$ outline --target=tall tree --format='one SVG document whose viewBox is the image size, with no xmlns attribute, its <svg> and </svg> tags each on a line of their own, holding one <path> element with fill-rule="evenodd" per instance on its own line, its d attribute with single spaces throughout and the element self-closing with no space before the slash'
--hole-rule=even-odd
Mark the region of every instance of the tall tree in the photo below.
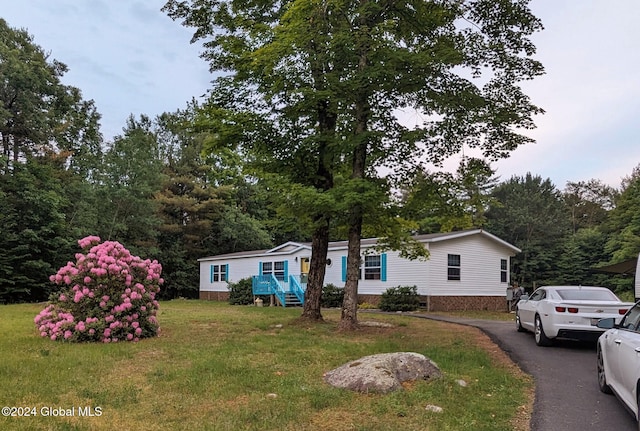
<svg viewBox="0 0 640 431">
<path fill-rule="evenodd" d="M 84 101 L 79 89 L 61 84 L 61 79 L 68 70 L 66 65 L 56 60 L 50 60 L 44 50 L 33 42 L 33 37 L 25 30 L 13 29 L 0 17 L 0 136 L 2 143 L 2 156 L 0 170 L 7 171 L 11 166 L 28 157 L 36 155 L 43 155 L 48 151 L 65 151 L 71 166 L 78 169 L 88 169 L 88 165 L 95 164 L 94 154 L 99 154 L 101 138 L 98 128 L 99 116 L 92 101 Z M 91 163 L 82 163 L 83 160 L 91 159 Z"/>
<path fill-rule="evenodd" d="M 607 244 L 607 249 L 612 255 L 612 262 L 619 262 L 628 259 L 637 257 L 640 249 L 640 165 L 636 166 L 631 174 L 623 179 L 621 192 L 619 197 L 616 201 L 616 207 L 609 212 L 608 220 L 603 224 L 603 228 L 609 235 L 609 240 Z"/>
<path fill-rule="evenodd" d="M 30 157 L 27 162 L 14 165 L 11 173 L 0 175 L 0 207 L 2 211 L 0 230 L 0 302 L 42 301 L 47 299 L 53 288 L 48 278 L 59 267 L 63 265 L 71 251 L 74 239 L 70 237 L 64 211 L 65 199 L 62 182 L 57 178 L 54 164 L 46 157 Z"/>
<path fill-rule="evenodd" d="M 256 2 L 197 0 L 192 2 L 168 1 L 164 9 L 174 18 L 183 18 L 185 25 L 196 27 L 194 38 L 208 38 L 204 57 L 210 61 L 212 70 L 234 72 L 216 80 L 207 109 L 208 122 L 205 126 L 212 132 L 212 146 L 220 147 L 226 145 L 246 155 L 246 159 L 252 161 L 250 174 L 277 177 L 278 191 L 282 190 L 286 198 L 304 212 L 312 233 L 312 252 L 303 317 L 321 321 L 320 298 L 326 267 L 333 199 L 326 193 L 333 188 L 336 165 L 339 161 L 338 138 L 335 134 L 337 122 L 336 89 L 329 84 L 337 79 L 332 72 L 333 49 L 326 24 L 329 11 L 314 2 Z"/>
<path fill-rule="evenodd" d="M 100 231 L 96 233 L 103 239 L 116 240 L 133 248 L 141 247 L 145 250 L 156 245 L 157 229 L 160 221 L 157 215 L 157 204 L 152 198 L 160 189 L 163 180 L 162 166 L 157 139 L 152 122 L 148 117 L 143 116 L 137 121 L 132 115 L 128 120 L 121 136 L 116 136 L 105 152 L 99 184 Z"/>
<path fill-rule="evenodd" d="M 519 247 L 522 251 L 514 260 L 514 277 L 521 285 L 534 286 L 549 282 L 558 278 L 558 268 L 556 264 L 561 254 L 561 248 L 570 231 L 570 222 L 560 193 L 549 179 L 545 180 L 528 172 L 524 177 L 515 176 L 495 188 L 493 194 L 497 201 L 487 212 L 487 229 L 501 238 Z"/>
<path fill-rule="evenodd" d="M 420 227 L 418 233 L 442 232 L 465 229 L 476 227 L 484 227 L 486 220 L 485 213 L 495 201 L 491 193 L 498 183 L 498 178 L 494 176 L 495 172 L 486 161 L 475 158 L 464 158 L 456 171 L 455 175 L 448 172 L 426 172 L 418 170 L 409 183 L 402 185 L 400 201 L 402 206 L 401 213 L 405 218 L 417 222 Z"/>
<path fill-rule="evenodd" d="M 204 57 L 211 62 L 212 70 L 233 72 L 230 77 L 218 79 L 216 90 L 231 86 L 234 103 L 229 103 L 229 97 L 217 106 L 234 107 L 234 115 L 217 128 L 218 134 L 231 126 L 243 125 L 244 133 L 229 133 L 228 138 L 242 137 L 242 146 L 262 149 L 261 155 L 271 162 L 270 172 L 279 172 L 304 193 L 295 196 L 311 204 L 306 209 L 314 223 L 313 252 L 304 314 L 319 318 L 319 293 L 324 273 L 330 221 L 340 204 L 334 196 L 349 196 L 347 277 L 341 327 L 347 329 L 356 325 L 357 291 L 360 256 L 360 239 L 368 211 L 386 209 L 393 184 L 379 179 L 376 169 L 385 165 L 399 176 L 413 168 L 423 154 L 436 164 L 465 146 L 481 148 L 488 158 L 502 157 L 522 143 L 531 141 L 514 129 L 533 127 L 532 115 L 542 111 L 530 103 L 517 84 L 542 73 L 542 66 L 530 57 L 536 49 L 527 37 L 542 26 L 530 12 L 526 0 L 508 0 L 376 2 L 367 0 L 255 2 L 201 0 L 183 1 L 170 0 L 164 8 L 172 16 L 197 29 L 193 38 L 206 38 Z M 429 120 L 412 131 L 404 126 L 395 114 L 402 108 L 418 109 Z M 239 108 L 238 97 L 245 103 Z"/>
<path fill-rule="evenodd" d="M 349 141 L 352 164 L 351 179 L 362 184 L 383 164 L 391 165 L 396 172 L 402 171 L 424 154 L 432 163 L 439 164 L 443 159 L 460 151 L 463 147 L 480 148 L 485 156 L 491 159 L 508 156 L 509 151 L 531 140 L 515 130 L 533 127 L 532 115 L 542 111 L 532 104 L 519 87 L 519 83 L 542 73 L 542 65 L 531 58 L 536 49 L 528 37 L 542 28 L 540 21 L 530 13 L 527 0 L 475 1 L 418 1 L 399 4 L 361 0 L 341 2 L 337 20 L 346 19 L 351 37 L 345 47 L 350 59 L 340 84 L 349 89 L 345 107 L 351 118 L 351 137 Z M 351 210 L 347 264 L 347 279 L 341 323 L 341 327 L 347 329 L 354 327 L 356 323 L 360 246 L 364 209 L 357 201 Z M 413 108 L 426 115 L 428 121 L 412 130 L 406 129 L 395 115 L 397 108 Z"/>
<path fill-rule="evenodd" d="M 52 287 L 47 278 L 57 266 L 62 264 L 72 250 L 74 238 L 95 226 L 93 192 L 87 181 L 99 164 L 102 138 L 99 132 L 99 116 L 92 101 L 83 101 L 80 89 L 62 84 L 61 79 L 68 70 L 66 65 L 54 59 L 35 43 L 27 30 L 11 28 L 4 19 L 0 19 L 0 177 L 0 204 L 3 213 L 0 228 L 0 295 L 4 301 L 44 300 Z"/>
<path fill-rule="evenodd" d="M 615 202 L 619 193 L 613 188 L 596 179 L 592 179 L 588 181 L 568 182 L 563 192 L 563 198 L 566 204 L 571 217 L 572 227 L 574 233 L 583 228 L 593 228 L 599 226 L 607 219 L 608 211 L 612 210 L 615 206 Z"/>
<path fill-rule="evenodd" d="M 616 288 L 616 283 L 611 283 L 616 279 L 609 274 L 593 272 L 592 268 L 609 263 L 611 255 L 606 250 L 607 236 L 596 228 L 591 228 L 582 228 L 562 241 L 561 252 L 556 262 L 559 272 L 557 278 L 551 281 L 555 285 L 587 285 L 604 286 L 612 288 Z"/>
<path fill-rule="evenodd" d="M 400 186 L 400 213 L 405 219 L 414 221 L 419 226 L 414 233 L 433 233 L 450 230 L 446 228 L 451 225 L 451 220 L 458 220 L 464 217 L 464 212 L 462 206 L 457 198 L 454 175 L 448 172 L 430 172 L 419 168 L 412 177 Z"/>
</svg>

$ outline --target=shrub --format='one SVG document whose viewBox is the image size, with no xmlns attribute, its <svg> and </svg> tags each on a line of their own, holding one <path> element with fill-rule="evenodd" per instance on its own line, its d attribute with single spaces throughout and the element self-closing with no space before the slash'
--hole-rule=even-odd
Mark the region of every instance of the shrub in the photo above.
<svg viewBox="0 0 640 431">
<path fill-rule="evenodd" d="M 324 286 L 322 290 L 321 302 L 321 306 L 327 308 L 337 308 L 342 306 L 344 295 L 344 289 L 336 286 L 330 283 Z"/>
<path fill-rule="evenodd" d="M 380 303 L 380 309 L 383 311 L 413 311 L 419 309 L 419 297 L 416 286 L 399 286 L 387 289 L 382 295 Z"/>
<path fill-rule="evenodd" d="M 113 241 L 100 242 L 100 237 L 90 236 L 77 241 L 84 252 L 75 254 L 76 262 L 69 262 L 49 278 L 53 283 L 62 286 L 60 292 L 52 295 L 48 305 L 33 319 L 41 336 L 56 340 L 76 342 L 99 342 L 135 341 L 157 335 L 159 327 L 156 317 L 159 304 L 155 298 L 164 280 L 160 276 L 163 267 L 155 260 L 143 259 L 133 255 L 120 243 Z"/>
<path fill-rule="evenodd" d="M 253 304 L 254 300 L 252 290 L 252 278 L 246 278 L 242 279 L 235 283 L 229 283 L 228 288 L 230 292 L 228 302 L 232 305 L 248 305 Z"/>
</svg>

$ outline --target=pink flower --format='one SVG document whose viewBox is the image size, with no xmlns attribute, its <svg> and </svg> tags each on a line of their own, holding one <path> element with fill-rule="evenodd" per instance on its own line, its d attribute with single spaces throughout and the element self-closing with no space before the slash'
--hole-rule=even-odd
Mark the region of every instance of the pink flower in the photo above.
<svg viewBox="0 0 640 431">
<path fill-rule="evenodd" d="M 85 276 L 83 280 L 85 284 L 87 284 L 91 283 L 92 279 L 88 276 Z"/>
</svg>

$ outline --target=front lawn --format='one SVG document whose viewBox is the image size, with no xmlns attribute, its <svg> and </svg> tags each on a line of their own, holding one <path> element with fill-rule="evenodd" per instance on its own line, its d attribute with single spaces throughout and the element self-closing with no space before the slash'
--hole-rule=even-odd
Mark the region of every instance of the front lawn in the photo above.
<svg viewBox="0 0 640 431">
<path fill-rule="evenodd" d="M 39 337 L 32 319 L 44 306 L 33 304 L 0 306 L 0 351 L 3 357 L 0 372 L 0 405 L 14 408 L 19 417 L 0 416 L 0 429 L 23 430 L 279 430 L 301 431 L 306 430 L 453 430 L 528 430 L 528 412 L 532 403 L 533 383 L 476 329 L 434 321 L 391 315 L 359 313 L 360 320 L 388 322 L 394 324 L 392 328 L 366 327 L 353 333 L 336 332 L 339 310 L 324 311 L 325 324 L 302 324 L 298 320 L 301 310 L 297 308 L 231 306 L 225 303 L 177 300 L 161 303 L 159 317 L 161 336 L 136 343 L 74 344 L 53 341 Z M 387 395 L 359 394 L 327 386 L 322 379 L 324 372 L 365 355 L 410 350 L 428 356 L 439 365 L 445 376 L 440 381 L 407 383 L 406 390 Z M 427 405 L 442 406 L 443 413 L 428 411 Z"/>
</svg>

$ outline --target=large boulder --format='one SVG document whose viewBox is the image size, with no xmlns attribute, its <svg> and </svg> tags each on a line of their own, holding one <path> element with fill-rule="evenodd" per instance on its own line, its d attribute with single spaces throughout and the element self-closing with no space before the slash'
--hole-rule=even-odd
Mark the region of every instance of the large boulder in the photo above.
<svg viewBox="0 0 640 431">
<path fill-rule="evenodd" d="M 437 365 L 428 358 L 421 354 L 410 352 L 399 352 L 367 356 L 350 362 L 326 373 L 324 377 L 325 382 L 335 387 L 344 388 L 363 393 L 388 393 L 403 388 L 402 383 L 407 381 L 424 380 L 429 380 L 440 377 L 442 374 Z"/>
</svg>

